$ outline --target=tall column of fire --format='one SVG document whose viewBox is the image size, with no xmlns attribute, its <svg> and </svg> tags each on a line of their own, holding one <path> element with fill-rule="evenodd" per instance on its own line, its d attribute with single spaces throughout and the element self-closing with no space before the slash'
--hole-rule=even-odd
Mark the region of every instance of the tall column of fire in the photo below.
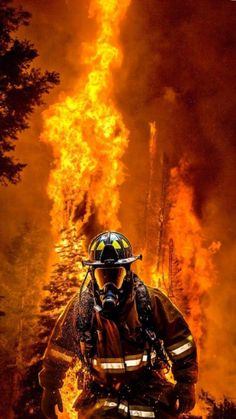
<svg viewBox="0 0 236 419">
<path fill-rule="evenodd" d="M 119 45 L 119 30 L 120 24 L 126 13 L 130 0 L 93 0 L 90 5 L 89 12 L 91 19 L 95 19 L 97 25 L 96 38 L 92 43 L 84 44 L 82 53 L 85 70 L 71 95 L 64 98 L 49 108 L 44 114 L 44 131 L 42 135 L 42 140 L 52 145 L 54 159 L 54 167 L 51 172 L 48 187 L 48 194 L 52 201 L 52 209 L 51 214 L 53 231 L 55 235 L 58 264 L 65 268 L 58 271 L 67 280 L 68 272 L 77 273 L 77 285 L 81 281 L 83 273 L 79 269 L 79 264 L 84 248 L 84 241 L 90 233 L 91 228 L 99 230 L 104 229 L 118 229 L 120 225 L 118 214 L 120 204 L 119 187 L 124 180 L 124 166 L 121 160 L 128 144 L 128 131 L 123 122 L 121 114 L 116 108 L 112 99 L 112 68 L 120 66 L 122 61 L 122 55 Z M 71 409 L 74 378 L 68 379 L 64 389 L 64 405 L 70 418 L 75 416 Z M 68 256 L 76 254 L 73 259 Z"/>
</svg>

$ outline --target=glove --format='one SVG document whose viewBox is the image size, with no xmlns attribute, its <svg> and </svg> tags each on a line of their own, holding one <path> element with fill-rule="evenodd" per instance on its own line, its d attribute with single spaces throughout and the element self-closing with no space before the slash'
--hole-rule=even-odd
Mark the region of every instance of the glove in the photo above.
<svg viewBox="0 0 236 419">
<path fill-rule="evenodd" d="M 96 397 L 94 393 L 89 389 L 85 389 L 87 390 L 83 390 L 75 400 L 73 404 L 73 408 L 77 411 L 81 409 L 88 407 L 86 406 L 91 406 L 96 403 Z"/>
<path fill-rule="evenodd" d="M 45 416 L 50 419 L 57 419 L 58 417 L 55 412 L 55 409 L 56 405 L 57 405 L 60 412 L 63 412 L 63 406 L 61 397 L 60 393 L 58 389 L 52 390 L 44 389 L 43 392 L 41 404 L 41 409 Z"/>
<path fill-rule="evenodd" d="M 195 385 L 191 383 L 186 383 L 178 382 L 175 387 L 175 391 L 178 401 L 178 406 L 177 413 L 182 413 L 191 411 L 194 408 L 195 404 Z"/>
</svg>

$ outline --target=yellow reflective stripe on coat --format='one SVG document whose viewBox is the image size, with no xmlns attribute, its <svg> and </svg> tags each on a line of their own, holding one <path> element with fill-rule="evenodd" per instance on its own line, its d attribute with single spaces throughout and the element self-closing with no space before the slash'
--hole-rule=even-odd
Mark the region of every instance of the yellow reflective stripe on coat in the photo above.
<svg viewBox="0 0 236 419">
<path fill-rule="evenodd" d="M 155 418 L 155 414 L 154 409 L 148 406 L 138 405 L 131 405 L 129 406 L 127 401 L 125 400 L 124 400 L 118 404 L 116 400 L 112 399 L 99 399 L 96 405 L 102 406 L 109 409 L 116 408 L 117 406 L 119 412 L 122 416 L 127 417 L 128 413 L 131 418 L 143 417 L 141 418 Z"/>
<path fill-rule="evenodd" d="M 50 358 L 54 359 L 56 361 L 60 361 L 69 364 L 71 363 L 75 355 L 64 349 L 54 345 L 52 346 L 50 346 L 46 351 L 44 357 L 45 359 Z"/>
<path fill-rule="evenodd" d="M 145 406 L 133 405 L 128 406 L 128 404 L 126 401 L 119 403 L 118 409 L 119 413 L 127 417 L 129 412 L 130 417 L 133 418 L 141 417 L 144 418 L 155 418 L 155 413 L 153 409 L 149 407 Z"/>
<path fill-rule="evenodd" d="M 108 371 L 106 372 L 115 373 L 122 373 L 126 371 L 132 371 L 140 368 L 146 365 L 148 361 L 148 357 L 147 353 L 143 353 L 145 354 L 138 354 L 127 356 L 124 359 L 120 358 L 94 358 L 92 362 L 95 369 L 102 369 Z M 156 356 L 156 353 L 152 351 L 151 356 L 152 361 Z"/>
<path fill-rule="evenodd" d="M 105 400 L 104 402 L 104 406 L 106 407 L 110 407 L 113 408 L 119 405 L 118 404 L 117 402 Z"/>
<path fill-rule="evenodd" d="M 129 408 L 130 417 L 133 418 L 139 417 L 146 418 L 155 418 L 155 413 L 153 409 L 145 406 L 136 406 L 130 405 Z"/>
<path fill-rule="evenodd" d="M 101 369 L 107 371 L 105 372 L 114 373 L 120 373 L 125 372 L 125 365 L 122 358 L 94 358 L 92 361 L 93 366 L 96 370 L 100 370 Z"/>
<path fill-rule="evenodd" d="M 184 340 L 182 340 L 173 345 L 168 347 L 167 350 L 171 357 L 175 359 L 181 358 L 187 355 L 187 353 L 190 353 L 194 347 L 193 339 L 191 335 Z"/>
<path fill-rule="evenodd" d="M 124 401 L 120 403 L 118 407 L 118 412 L 124 415 L 124 416 L 128 416 L 128 412 L 129 408 L 128 407 L 128 403 L 125 401 Z"/>
<path fill-rule="evenodd" d="M 123 369 L 125 368 L 125 364 L 122 362 L 107 362 L 109 363 L 102 362 L 101 364 L 100 362 L 100 367 L 105 370 L 108 369 L 119 369 L 117 370 Z"/>
<path fill-rule="evenodd" d="M 94 407 L 95 411 L 97 409 L 103 409 L 107 411 L 108 410 L 113 409 L 118 407 L 118 402 L 113 398 L 98 398 L 96 403 Z"/>
</svg>

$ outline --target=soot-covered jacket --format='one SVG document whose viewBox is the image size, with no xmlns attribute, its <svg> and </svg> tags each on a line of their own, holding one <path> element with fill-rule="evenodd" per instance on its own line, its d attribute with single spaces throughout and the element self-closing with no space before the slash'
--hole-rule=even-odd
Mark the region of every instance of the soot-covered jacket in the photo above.
<svg viewBox="0 0 236 419">
<path fill-rule="evenodd" d="M 95 380 L 104 384 L 110 384 L 119 382 L 135 382 L 144 369 L 151 358 L 153 362 L 156 355 L 154 351 L 148 355 L 149 344 L 145 341 L 142 331 L 142 325 L 139 318 L 134 290 L 126 301 L 115 320 L 110 320 L 94 309 L 93 302 L 90 306 L 90 317 L 88 318 L 86 335 L 93 331 L 93 348 L 91 352 L 91 371 Z M 176 381 L 195 383 L 197 379 L 197 370 L 196 347 L 191 333 L 188 326 L 181 313 L 165 294 L 158 289 L 147 286 L 152 308 L 154 326 L 157 335 L 163 342 L 165 350 L 172 363 L 172 372 Z M 81 307 L 81 300 L 78 293 L 74 296 L 58 319 L 50 338 L 43 360 L 43 367 L 39 374 L 39 381 L 41 386 L 48 389 L 54 389 L 62 387 L 66 371 L 73 363 L 77 357 L 81 357 L 81 337 L 78 331 L 78 318 Z M 91 292 L 87 289 L 82 294 L 82 299 Z"/>
</svg>

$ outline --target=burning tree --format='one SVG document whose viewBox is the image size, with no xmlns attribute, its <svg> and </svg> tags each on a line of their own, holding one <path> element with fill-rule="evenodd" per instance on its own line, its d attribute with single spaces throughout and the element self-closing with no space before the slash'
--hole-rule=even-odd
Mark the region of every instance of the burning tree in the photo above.
<svg viewBox="0 0 236 419">
<path fill-rule="evenodd" d="M 50 335 L 58 315 L 78 289 L 80 283 L 79 279 L 82 270 L 81 263 L 81 259 L 84 255 L 83 250 L 83 239 L 78 240 L 75 229 L 62 232 L 61 239 L 56 248 L 60 260 L 55 265 L 49 283 L 44 288 L 46 294 L 41 304 L 40 312 L 35 330 L 37 337 L 33 344 L 29 346 L 31 354 L 29 361 L 24 363 L 24 369 L 19 380 L 18 387 L 18 397 L 14 407 L 15 417 L 19 419 L 25 419 L 29 417 L 33 419 L 43 419 L 44 417 L 40 410 L 41 392 L 38 383 L 38 374 L 42 364 L 41 360 Z"/>
<path fill-rule="evenodd" d="M 41 391 L 36 378 L 44 349 L 56 318 L 71 296 L 77 289 L 84 275 L 80 264 L 84 249 L 84 242 L 97 230 L 108 228 L 117 229 L 120 225 L 118 214 L 120 204 L 119 187 L 124 180 L 124 166 L 121 160 L 128 144 L 128 133 L 121 116 L 112 99 L 112 80 L 111 67 L 120 65 L 122 57 L 118 39 L 120 23 L 126 13 L 130 0 L 106 2 L 95 1 L 91 3 L 90 14 L 95 18 L 97 25 L 97 37 L 94 43 L 84 48 L 84 62 L 86 70 L 74 93 L 52 106 L 44 113 L 45 127 L 41 140 L 51 144 L 54 154 L 54 168 L 51 172 L 47 193 L 52 200 L 52 226 L 55 236 L 57 260 L 48 284 L 44 289 L 46 294 L 42 303 L 37 335 L 33 347 L 33 356 L 20 386 L 25 389 L 15 406 L 16 417 L 24 419 L 28 417 L 41 419 L 40 404 Z M 66 391 L 62 393 L 64 408 L 71 418 L 75 417 Z M 64 389 L 71 388 L 71 383 L 67 381 Z M 29 391 L 29 386 L 34 388 Z"/>
<path fill-rule="evenodd" d="M 47 253 L 47 246 L 42 237 L 46 233 L 39 229 L 37 224 L 27 222 L 22 225 L 18 233 L 10 242 L 2 254 L 3 276 L 1 276 L 1 293 L 3 297 L 1 303 L 5 313 L 4 322 L 1 332 L 4 333 L 5 339 L 0 338 L 0 350 L 1 354 L 0 359 L 1 368 L 0 381 L 4 402 L 4 406 L 0 406 L 0 417 L 12 417 L 12 407 L 17 399 L 21 396 L 22 390 L 22 380 L 26 373 L 29 366 L 34 358 L 34 348 L 32 348 L 32 342 L 39 333 L 38 324 L 38 310 L 37 306 L 38 296 L 41 290 L 41 284 L 42 278 L 45 274 L 45 260 Z"/>
<path fill-rule="evenodd" d="M 51 171 L 48 188 L 48 194 L 52 201 L 52 227 L 55 234 L 56 250 L 58 258 L 48 284 L 44 288 L 45 294 L 42 302 L 36 337 L 32 347 L 33 354 L 21 383 L 24 390 L 15 407 L 16 417 L 24 419 L 28 417 L 40 419 L 40 392 L 37 376 L 41 363 L 41 358 L 56 318 L 80 283 L 84 274 L 79 267 L 84 250 L 84 241 L 95 231 L 103 229 L 118 229 L 120 225 L 118 214 L 120 203 L 119 187 L 126 177 L 122 158 L 128 145 L 128 131 L 112 98 L 112 67 L 120 65 L 122 58 L 119 42 L 119 25 L 129 5 L 129 0 L 109 2 L 93 1 L 89 14 L 96 18 L 97 34 L 96 41 L 83 50 L 84 67 L 85 71 L 73 93 L 52 106 L 44 113 L 45 127 L 41 139 L 51 145 L 54 153 L 54 167 Z M 204 275 L 208 270 L 213 271 L 211 261 L 202 265 L 202 258 L 207 261 L 208 251 L 204 248 L 201 227 L 192 210 L 192 192 L 179 176 L 180 168 L 171 169 L 163 157 L 162 186 L 159 191 L 160 202 L 156 202 L 153 215 L 155 222 L 146 226 L 147 232 L 154 231 L 153 237 L 155 244 L 154 265 L 148 267 L 153 285 L 159 285 L 158 278 L 165 276 L 165 289 L 175 297 L 178 290 L 179 304 L 192 319 L 193 329 L 199 339 L 201 332 L 197 326 L 200 316 L 200 296 L 210 285 L 209 276 Z M 155 200 L 155 188 L 157 161 L 155 142 L 155 130 L 153 125 L 151 133 L 150 151 L 151 157 L 150 182 L 147 209 L 151 211 L 151 201 Z M 63 399 L 65 409 L 70 418 L 74 418 L 67 399 Z M 189 236 L 189 246 L 187 254 L 183 241 Z M 198 272 L 203 276 L 203 282 L 199 283 Z M 179 226 L 184 226 L 185 230 L 180 235 Z M 197 299 L 192 298 L 196 289 Z M 193 308 L 189 311 L 191 304 Z"/>
</svg>

